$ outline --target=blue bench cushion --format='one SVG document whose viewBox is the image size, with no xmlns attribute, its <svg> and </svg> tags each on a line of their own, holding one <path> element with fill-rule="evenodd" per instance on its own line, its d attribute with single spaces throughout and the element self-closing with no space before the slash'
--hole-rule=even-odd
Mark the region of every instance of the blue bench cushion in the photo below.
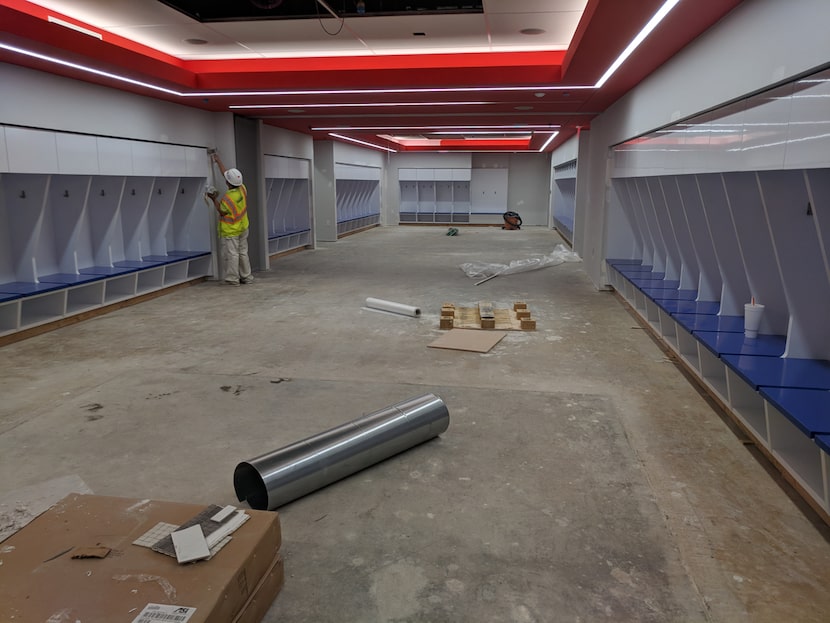
<svg viewBox="0 0 830 623">
<path fill-rule="evenodd" d="M 744 320 L 743 316 L 726 316 L 694 314 L 683 314 L 679 313 L 672 315 L 674 319 L 689 332 L 705 331 L 724 332 L 734 332 L 743 334 L 744 330 Z"/>
<path fill-rule="evenodd" d="M 192 251 L 175 250 L 171 251 L 168 251 L 167 255 L 173 257 L 183 259 L 187 258 L 187 259 L 210 255 L 210 251 Z"/>
<path fill-rule="evenodd" d="M 165 255 L 149 255 L 143 257 L 140 263 L 142 268 L 156 266 L 177 261 L 181 261 L 182 257 L 176 257 Z M 121 264 L 120 262 L 114 262 L 115 266 Z"/>
<path fill-rule="evenodd" d="M 671 289 L 675 290 L 679 288 L 680 282 L 677 280 L 672 280 L 656 279 L 648 277 L 641 277 L 632 275 L 629 279 L 630 282 L 635 285 L 642 288 L 656 288 Z"/>
<path fill-rule="evenodd" d="M 79 269 L 79 272 L 84 275 L 115 276 L 137 271 L 133 268 L 112 266 L 93 266 Z"/>
<path fill-rule="evenodd" d="M 11 293 L 4 293 L 0 292 L 0 302 L 6 302 L 20 298 L 23 295 Z"/>
<path fill-rule="evenodd" d="M 87 275 L 67 273 L 57 273 L 44 276 L 38 278 L 41 283 L 49 283 L 67 285 L 73 285 L 86 283 L 98 280 L 104 277 L 101 275 Z"/>
<path fill-rule="evenodd" d="M 636 259 L 606 259 L 607 263 L 612 266 L 627 266 L 642 265 L 642 260 Z"/>
<path fill-rule="evenodd" d="M 759 334 L 757 338 L 746 338 L 743 333 L 731 332 L 699 331 L 695 330 L 694 334 L 710 351 L 719 356 L 725 354 L 770 356 L 779 357 L 783 355 L 786 344 L 786 336 Z"/>
<path fill-rule="evenodd" d="M 749 355 L 728 355 L 723 355 L 721 359 L 752 387 L 757 388 L 762 386 L 772 387 L 830 390 L 830 361 L 813 359 L 783 358 Z"/>
<path fill-rule="evenodd" d="M 6 283 L 0 284 L 0 293 L 8 294 L 29 295 L 43 293 L 59 289 L 63 286 L 61 284 L 49 283 L 17 282 Z"/>
<path fill-rule="evenodd" d="M 827 453 L 830 454 L 830 435 L 816 435 L 815 440 L 819 447 Z"/>
<path fill-rule="evenodd" d="M 665 273 L 653 271 L 653 267 L 649 266 L 644 266 L 642 267 L 625 267 L 616 269 L 619 273 L 629 280 L 633 278 L 654 279 L 662 279 L 665 277 Z"/>
<path fill-rule="evenodd" d="M 811 437 L 820 434 L 830 434 L 830 391 L 824 390 L 760 387 L 758 392 L 780 411 L 795 425 L 803 432 Z"/>
<path fill-rule="evenodd" d="M 717 315 L 720 310 L 720 303 L 717 301 L 686 301 L 674 299 L 656 301 L 661 308 L 668 313 L 673 315 L 678 314 Z"/>
<path fill-rule="evenodd" d="M 682 290 L 667 288 L 642 287 L 641 289 L 643 293 L 651 299 L 656 301 L 663 300 L 687 300 L 692 301 L 697 298 L 697 290 Z"/>
</svg>

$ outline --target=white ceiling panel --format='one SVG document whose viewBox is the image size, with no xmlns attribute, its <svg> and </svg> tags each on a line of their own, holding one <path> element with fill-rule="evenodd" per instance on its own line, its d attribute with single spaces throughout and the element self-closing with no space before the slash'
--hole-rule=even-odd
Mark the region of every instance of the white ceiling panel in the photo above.
<svg viewBox="0 0 830 623">
<path fill-rule="evenodd" d="M 483 4 L 486 14 L 509 13 L 531 13 L 564 12 L 576 11 L 583 12 L 587 4 L 587 0 L 484 0 Z"/>
<path fill-rule="evenodd" d="M 491 35 L 494 46 L 512 45 L 519 46 L 532 46 L 563 50 L 568 48 L 581 17 L 581 12 L 549 12 L 530 14 L 501 14 L 495 19 L 490 20 Z M 520 31 L 527 28 L 536 28 L 545 30 L 544 34 L 534 35 L 523 35 Z"/>
<path fill-rule="evenodd" d="M 206 58 L 205 54 L 220 58 L 226 56 L 250 55 L 250 51 L 233 39 L 212 31 L 199 24 L 179 26 L 151 26 L 109 29 L 112 33 L 162 51 L 168 54 L 179 57 L 189 57 L 194 56 Z M 195 45 L 185 42 L 189 38 L 202 39 L 210 42 L 205 45 Z"/>
<path fill-rule="evenodd" d="M 242 43 L 255 53 L 270 56 L 288 56 L 309 55 L 317 51 L 323 54 L 338 54 L 348 52 L 368 52 L 365 46 L 345 26 L 337 36 L 327 35 L 318 20 L 292 20 L 290 21 L 265 21 L 243 22 L 211 23 L 210 27 L 228 38 Z M 338 22 L 332 19 L 323 22 L 328 32 L 337 32 Z"/>
<path fill-rule="evenodd" d="M 417 50 L 424 50 L 435 47 L 452 47 L 456 48 L 477 47 L 487 49 L 489 44 L 486 31 L 486 23 L 482 14 L 474 15 L 423 15 L 400 17 L 355 18 L 347 21 L 347 27 L 360 37 L 375 51 L 408 49 Z M 413 36 L 414 32 L 423 32 L 427 36 Z"/>
</svg>

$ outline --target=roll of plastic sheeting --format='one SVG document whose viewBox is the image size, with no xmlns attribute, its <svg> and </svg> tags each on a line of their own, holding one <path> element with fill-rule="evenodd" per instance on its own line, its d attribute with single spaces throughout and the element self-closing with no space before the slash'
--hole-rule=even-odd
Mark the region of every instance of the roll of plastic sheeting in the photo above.
<svg viewBox="0 0 830 623">
<path fill-rule="evenodd" d="M 390 301 L 383 300 L 370 297 L 366 299 L 366 307 L 383 311 L 414 317 L 420 317 L 421 313 L 420 308 L 407 305 Z"/>
<path fill-rule="evenodd" d="M 283 505 L 442 434 L 449 427 L 449 413 L 443 401 L 434 394 L 425 394 L 385 408 L 303 440 L 238 464 L 234 473 L 234 485 L 237 498 L 258 510 L 273 510 Z"/>
</svg>

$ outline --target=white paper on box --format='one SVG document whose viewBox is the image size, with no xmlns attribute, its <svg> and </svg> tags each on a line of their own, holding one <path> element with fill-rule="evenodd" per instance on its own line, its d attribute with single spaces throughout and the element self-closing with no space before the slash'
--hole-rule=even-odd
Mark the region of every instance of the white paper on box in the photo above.
<svg viewBox="0 0 830 623">
<path fill-rule="evenodd" d="M 190 620 L 193 615 L 196 611 L 196 607 L 187 607 L 172 605 L 168 605 L 149 603 L 145 607 L 131 623 L 159 623 L 159 621 L 164 621 L 172 623 L 185 623 Z"/>
</svg>

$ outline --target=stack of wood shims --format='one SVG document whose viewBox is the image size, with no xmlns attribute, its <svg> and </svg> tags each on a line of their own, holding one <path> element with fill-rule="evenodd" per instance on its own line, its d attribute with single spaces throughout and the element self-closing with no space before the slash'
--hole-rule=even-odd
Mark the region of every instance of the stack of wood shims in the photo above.
<svg viewBox="0 0 830 623">
<path fill-rule="evenodd" d="M 531 318 L 531 313 L 524 302 L 515 302 L 513 308 L 517 318 L 520 320 L 522 330 L 536 330 L 536 320 Z"/>
</svg>

